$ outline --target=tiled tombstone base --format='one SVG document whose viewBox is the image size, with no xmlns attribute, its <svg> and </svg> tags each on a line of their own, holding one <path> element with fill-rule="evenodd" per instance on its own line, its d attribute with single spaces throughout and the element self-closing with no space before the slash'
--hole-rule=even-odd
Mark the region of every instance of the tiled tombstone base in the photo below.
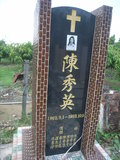
<svg viewBox="0 0 120 160">
<path fill-rule="evenodd" d="M 98 160 L 111 160 L 111 159 L 107 153 L 105 151 L 96 140 L 95 142 L 94 149 L 95 153 L 95 157 L 93 158 L 95 159 L 96 156 Z"/>
<path fill-rule="evenodd" d="M 13 145 L 12 156 L 12 160 L 35 160 L 35 152 L 34 148 L 35 149 L 33 141 L 33 131 L 32 127 L 19 127 L 17 133 L 18 134 L 14 134 L 13 139 Z"/>
<path fill-rule="evenodd" d="M 13 145 L 12 160 L 35 160 L 35 150 L 33 138 L 33 128 L 31 127 L 19 127 L 17 133 L 18 134 L 14 134 L 13 139 Z M 81 152 L 82 151 L 77 151 L 79 152 L 72 152 L 67 154 L 63 154 L 51 156 L 46 157 L 45 160 L 86 160 Z M 111 160 L 111 159 L 108 155 L 99 144 L 95 141 L 94 150 L 94 154 L 88 159 L 91 160 Z"/>
<path fill-rule="evenodd" d="M 62 154 L 51 156 L 46 157 L 46 160 L 85 160 L 85 159 L 82 153 L 80 152 L 82 151 L 77 151 L 79 152 L 73 152 L 66 154 Z"/>
</svg>

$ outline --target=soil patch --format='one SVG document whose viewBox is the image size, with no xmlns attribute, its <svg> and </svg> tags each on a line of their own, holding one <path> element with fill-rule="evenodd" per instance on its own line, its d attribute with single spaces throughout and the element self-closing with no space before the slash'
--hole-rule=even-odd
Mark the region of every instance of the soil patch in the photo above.
<svg viewBox="0 0 120 160">
<path fill-rule="evenodd" d="M 22 99 L 23 91 L 22 91 L 17 88 L 3 88 L 5 89 L 1 89 L 0 94 L 0 103 L 15 102 L 22 102 Z M 27 98 L 27 101 L 31 101 L 31 95 L 29 94 Z"/>
<path fill-rule="evenodd" d="M 16 117 L 21 117 L 22 109 L 22 104 L 14 104 L 10 105 L 0 105 L 0 121 L 5 121 L 10 119 L 14 119 Z M 26 107 L 27 113 L 30 113 L 32 110 L 32 103 L 28 103 Z"/>
</svg>

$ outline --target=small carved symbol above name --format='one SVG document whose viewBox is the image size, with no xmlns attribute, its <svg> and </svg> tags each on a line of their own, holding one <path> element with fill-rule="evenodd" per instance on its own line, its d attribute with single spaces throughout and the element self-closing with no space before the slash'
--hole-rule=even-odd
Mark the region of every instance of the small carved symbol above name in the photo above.
<svg viewBox="0 0 120 160">
<path fill-rule="evenodd" d="M 72 15 L 67 15 L 67 18 L 66 16 L 67 20 L 70 20 L 71 21 L 71 25 L 70 32 L 75 32 L 76 24 L 76 22 L 80 22 L 81 21 L 81 17 L 80 16 L 76 16 L 76 12 L 77 14 L 76 10 L 72 10 Z"/>
</svg>

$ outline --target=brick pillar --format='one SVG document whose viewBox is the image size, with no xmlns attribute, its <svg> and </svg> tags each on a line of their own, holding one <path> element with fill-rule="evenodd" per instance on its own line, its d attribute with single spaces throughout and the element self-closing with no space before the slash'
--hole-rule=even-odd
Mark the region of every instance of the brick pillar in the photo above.
<svg viewBox="0 0 120 160">
<path fill-rule="evenodd" d="M 48 74 L 49 58 L 50 38 L 50 27 L 51 7 L 51 0 L 38 0 L 37 3 L 35 13 L 34 32 L 34 38 L 33 51 L 34 49 L 33 58 L 33 86 L 32 84 L 33 90 L 32 98 L 33 102 L 32 104 L 33 116 L 33 125 L 35 129 L 35 135 L 34 133 L 35 139 L 35 151 L 36 159 L 39 160 L 44 160 L 45 158 L 45 151 L 46 131 L 46 117 L 47 99 L 48 79 Z"/>
<path fill-rule="evenodd" d="M 104 79 L 104 74 L 106 66 L 106 61 L 107 51 L 109 39 L 110 28 L 112 13 L 112 8 L 107 6 L 103 6 L 92 12 L 96 17 L 95 29 L 94 34 L 93 45 L 92 56 L 91 65 L 89 82 L 87 99 L 86 104 L 86 112 L 85 116 L 84 125 L 83 135 L 81 148 L 82 152 L 86 158 L 87 159 L 95 159 L 93 158 L 94 152 L 93 153 L 94 148 L 94 143 L 96 135 L 96 130 L 99 117 L 100 105 L 101 98 L 102 92 L 103 83 Z"/>
</svg>

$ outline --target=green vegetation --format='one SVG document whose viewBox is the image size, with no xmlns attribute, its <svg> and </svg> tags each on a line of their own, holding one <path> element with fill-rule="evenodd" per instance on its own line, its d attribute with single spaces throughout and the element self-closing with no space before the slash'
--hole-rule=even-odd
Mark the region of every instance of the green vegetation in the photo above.
<svg viewBox="0 0 120 160">
<path fill-rule="evenodd" d="M 0 65 L 0 86 L 7 87 L 12 86 L 13 76 L 14 78 L 15 73 L 21 73 L 19 72 L 23 71 L 23 66 L 21 65 Z"/>
<path fill-rule="evenodd" d="M 116 133 L 117 132 L 104 132 L 100 131 L 100 129 L 98 128 L 96 136 L 96 139 L 103 147 L 108 146 L 109 146 L 111 153 L 112 160 L 119 160 L 120 158 L 120 132 Z"/>
<path fill-rule="evenodd" d="M 115 36 L 112 36 L 110 39 L 108 48 L 107 63 L 107 68 L 111 68 L 117 70 L 120 74 L 120 41 L 116 42 L 115 41 Z"/>
<path fill-rule="evenodd" d="M 115 35 L 111 36 L 113 37 L 110 37 L 108 49 L 107 60 L 107 62 L 105 76 L 105 83 L 107 83 L 110 88 L 111 89 L 120 91 L 120 40 L 117 42 L 115 42 Z"/>
<path fill-rule="evenodd" d="M 104 82 L 106 83 L 103 83 L 108 85 L 110 89 L 120 91 L 120 76 L 118 71 L 111 68 L 107 68 L 105 72 L 105 78 Z"/>
<path fill-rule="evenodd" d="M 17 132 L 17 128 L 20 127 L 27 126 L 31 126 L 32 124 L 32 114 L 25 116 L 22 117 L 24 118 L 18 119 L 13 120 L 8 123 L 9 122 L 5 123 L 2 123 L 1 125 L 2 127 L 0 129 L 0 144 L 3 144 L 12 142 L 13 138 L 13 134 Z"/>
<path fill-rule="evenodd" d="M 6 44 L 4 40 L 0 40 L 0 62 L 3 64 L 9 63 L 12 64 L 17 63 L 15 64 L 22 63 L 23 63 L 24 60 L 30 60 L 31 62 L 32 58 L 32 46 L 31 42 L 24 43 L 20 44 L 16 43 L 18 44 L 13 43 L 11 44 Z"/>
</svg>

